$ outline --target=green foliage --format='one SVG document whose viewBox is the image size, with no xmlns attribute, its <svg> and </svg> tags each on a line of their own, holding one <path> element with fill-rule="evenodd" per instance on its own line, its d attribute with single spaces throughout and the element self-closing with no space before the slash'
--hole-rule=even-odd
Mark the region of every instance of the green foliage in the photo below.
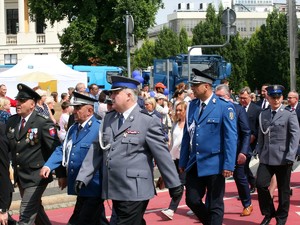
<svg viewBox="0 0 300 225">
<path fill-rule="evenodd" d="M 99 64 L 122 65 L 126 65 L 126 28 L 124 22 L 124 16 L 127 12 L 131 14 L 134 20 L 134 32 L 136 40 L 142 39 L 146 37 L 148 28 L 155 24 L 155 16 L 159 8 L 162 7 L 162 0 L 141 0 L 137 1 L 133 0 L 29 0 L 30 13 L 32 18 L 37 15 L 48 20 L 53 24 L 67 18 L 71 25 L 65 30 L 63 34 L 59 36 L 62 46 L 62 55 L 65 62 L 76 64 L 86 64 L 93 61 Z"/>
<path fill-rule="evenodd" d="M 171 56 L 174 56 L 179 53 L 180 49 L 179 48 L 179 40 L 177 35 L 174 31 L 169 28 L 164 27 L 162 31 L 159 33 L 158 38 L 155 42 L 155 57 L 159 59 L 160 58 L 167 58 Z"/>
<path fill-rule="evenodd" d="M 187 54 L 188 52 L 188 48 L 190 45 L 190 40 L 189 42 L 187 31 L 183 28 L 181 28 L 179 35 L 179 52 L 182 53 Z"/>
<path fill-rule="evenodd" d="M 289 50 L 287 40 L 287 19 L 285 15 L 274 10 L 268 17 L 265 25 L 262 25 L 260 29 L 256 31 L 256 33 L 252 35 L 247 45 L 248 68 L 248 72 L 247 81 L 251 84 L 252 88 L 260 88 L 261 85 L 265 83 L 274 83 L 275 80 L 277 84 L 282 84 L 289 90 Z"/>
<path fill-rule="evenodd" d="M 153 59 L 155 56 L 155 46 L 154 42 L 150 41 L 147 39 L 146 39 L 140 49 L 136 49 L 134 55 L 132 62 L 133 60 L 133 68 L 147 68 L 147 67 L 152 65 L 153 63 Z"/>
</svg>

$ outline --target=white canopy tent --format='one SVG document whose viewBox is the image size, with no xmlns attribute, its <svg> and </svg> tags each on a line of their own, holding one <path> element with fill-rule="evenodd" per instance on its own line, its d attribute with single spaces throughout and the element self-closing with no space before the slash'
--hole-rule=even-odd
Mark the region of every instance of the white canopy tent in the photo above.
<svg viewBox="0 0 300 225">
<path fill-rule="evenodd" d="M 68 87 L 75 87 L 77 83 L 83 83 L 87 86 L 87 74 L 84 72 L 79 72 L 72 69 L 63 63 L 60 59 L 53 55 L 28 55 L 16 65 L 10 69 L 6 71 L 0 73 L 0 83 L 7 85 L 7 96 L 13 98 L 18 94 L 17 85 L 19 83 L 23 83 L 27 85 L 32 88 L 39 85 L 42 89 L 46 90 L 50 93 L 54 91 L 57 91 L 59 95 L 64 92 L 68 92 Z"/>
</svg>

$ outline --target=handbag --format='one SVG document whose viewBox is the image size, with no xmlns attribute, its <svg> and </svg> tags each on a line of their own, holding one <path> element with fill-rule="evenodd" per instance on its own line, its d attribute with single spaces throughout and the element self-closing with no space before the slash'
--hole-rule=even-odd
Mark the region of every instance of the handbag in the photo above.
<svg viewBox="0 0 300 225">
<path fill-rule="evenodd" d="M 160 190 L 165 189 L 165 184 L 162 177 L 160 176 L 157 181 L 156 184 L 156 188 L 159 188 Z"/>
</svg>

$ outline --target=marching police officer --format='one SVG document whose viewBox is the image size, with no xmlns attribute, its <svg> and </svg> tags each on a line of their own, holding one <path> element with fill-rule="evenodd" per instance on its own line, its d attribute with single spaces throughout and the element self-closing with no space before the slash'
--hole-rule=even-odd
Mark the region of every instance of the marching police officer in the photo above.
<svg viewBox="0 0 300 225">
<path fill-rule="evenodd" d="M 275 217 L 278 225 L 285 225 L 288 216 L 290 201 L 290 179 L 292 167 L 296 154 L 299 142 L 299 125 L 296 113 L 288 109 L 282 104 L 284 87 L 280 85 L 271 85 L 267 87 L 269 103 L 271 107 L 262 111 L 259 117 L 259 122 L 258 143 L 256 149 L 258 153 L 260 161 L 257 173 L 257 188 L 259 204 L 261 212 L 265 217 L 261 223 L 261 225 L 268 225 L 273 217 Z M 274 204 L 268 189 L 271 179 L 274 174 L 276 175 L 278 188 L 279 205 L 276 211 L 274 205 Z"/>
<path fill-rule="evenodd" d="M 35 111 L 36 101 L 41 98 L 36 92 L 29 87 L 21 83 L 17 85 L 18 91 L 16 98 L 17 102 L 16 111 L 18 113 L 10 117 L 7 122 L 6 132 L 12 156 L 12 163 L 14 170 L 14 177 L 15 181 L 18 185 L 22 199 L 20 209 L 20 216 L 19 225 L 33 225 L 34 223 L 37 225 L 51 225 L 51 222 L 45 212 L 41 202 L 41 198 L 49 182 L 53 180 L 52 176 L 50 176 L 46 179 L 42 179 L 39 175 L 39 171 L 57 146 L 60 144 L 55 127 L 51 119 L 48 118 L 39 114 Z M 56 172 L 58 176 L 63 176 L 65 175 L 62 170 L 61 173 L 58 169 Z"/>
<path fill-rule="evenodd" d="M 186 203 L 204 225 L 221 225 L 223 220 L 224 210 L 224 203 L 223 199 L 225 188 L 225 178 L 233 175 L 235 164 L 237 145 L 237 127 L 236 116 L 233 104 L 215 95 L 212 89 L 213 78 L 196 69 L 192 69 L 195 75 L 191 83 L 194 94 L 196 98 L 190 102 L 187 114 L 188 115 L 182 141 L 179 165 L 181 171 L 186 171 Z M 206 193 L 206 200 L 205 205 L 202 200 Z"/>
</svg>

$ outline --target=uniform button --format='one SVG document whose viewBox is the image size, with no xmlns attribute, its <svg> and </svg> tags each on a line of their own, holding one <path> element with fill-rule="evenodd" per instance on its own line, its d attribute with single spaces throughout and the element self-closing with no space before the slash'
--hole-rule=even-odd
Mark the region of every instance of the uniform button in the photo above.
<svg viewBox="0 0 300 225">
<path fill-rule="evenodd" d="M 69 162 L 72 163 L 73 163 L 73 161 Z"/>
<path fill-rule="evenodd" d="M 17 157 L 19 154 L 20 153 L 16 153 Z"/>
<path fill-rule="evenodd" d="M 199 152 L 196 153 L 199 154 Z"/>
<path fill-rule="evenodd" d="M 71 154 L 74 156 L 74 153 Z"/>
<path fill-rule="evenodd" d="M 196 136 L 199 136 L 197 133 Z"/>
<path fill-rule="evenodd" d="M 108 170 L 111 170 L 110 166 L 109 168 L 108 166 Z"/>
<path fill-rule="evenodd" d="M 16 142 L 19 144 L 20 142 L 21 141 Z"/>
<path fill-rule="evenodd" d="M 38 162 L 37 166 L 41 166 L 40 165 Z"/>
<path fill-rule="evenodd" d="M 109 160 L 112 160 L 110 157 Z"/>
<path fill-rule="evenodd" d="M 196 143 L 196 146 L 198 146 L 198 143 Z"/>
<path fill-rule="evenodd" d="M 73 145 L 74 149 L 76 146 L 77 145 Z"/>
<path fill-rule="evenodd" d="M 17 168 L 21 167 L 19 166 L 21 165 L 17 165 Z"/>
</svg>

